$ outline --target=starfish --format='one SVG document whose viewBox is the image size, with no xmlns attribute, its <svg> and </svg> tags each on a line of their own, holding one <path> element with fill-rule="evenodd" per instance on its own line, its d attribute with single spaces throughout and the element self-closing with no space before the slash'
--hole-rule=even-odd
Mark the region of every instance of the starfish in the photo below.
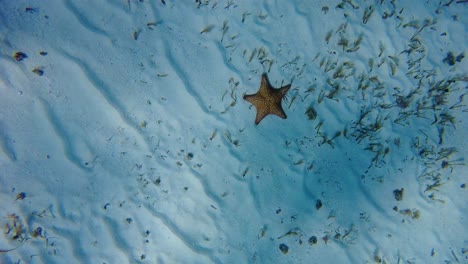
<svg viewBox="0 0 468 264">
<path fill-rule="evenodd" d="M 262 76 L 260 87 L 257 93 L 243 96 L 243 99 L 249 102 L 254 105 L 257 111 L 255 122 L 257 126 L 263 118 L 269 114 L 273 114 L 285 119 L 287 118 L 281 104 L 282 99 L 291 87 L 291 84 L 282 87 L 277 89 L 271 86 L 271 85 L 265 72 Z"/>
</svg>

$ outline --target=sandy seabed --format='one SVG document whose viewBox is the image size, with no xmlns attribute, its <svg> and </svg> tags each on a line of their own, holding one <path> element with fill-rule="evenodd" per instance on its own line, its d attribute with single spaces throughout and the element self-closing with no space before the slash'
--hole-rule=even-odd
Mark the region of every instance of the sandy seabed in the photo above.
<svg viewBox="0 0 468 264">
<path fill-rule="evenodd" d="M 122 0 L 96 1 L 50 0 L 46 1 L 0 0 L 0 263 L 463 263 L 468 261 L 467 180 L 467 113 L 466 98 L 468 77 L 467 46 L 468 4 L 463 1 L 246 1 L 234 0 L 218 1 Z M 274 88 L 292 84 L 281 105 L 289 118 L 285 120 L 271 114 L 255 126 L 256 109 L 241 98 L 258 90 L 262 74 L 266 72 Z"/>
</svg>

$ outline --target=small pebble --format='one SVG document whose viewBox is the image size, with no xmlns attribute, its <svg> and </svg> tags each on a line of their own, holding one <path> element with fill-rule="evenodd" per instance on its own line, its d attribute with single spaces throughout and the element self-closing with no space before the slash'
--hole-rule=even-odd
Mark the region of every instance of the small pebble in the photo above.
<svg viewBox="0 0 468 264">
<path fill-rule="evenodd" d="M 287 254 L 289 249 L 287 245 L 285 244 L 281 244 L 280 243 L 279 248 L 283 254 Z"/>
<path fill-rule="evenodd" d="M 45 73 L 44 72 L 41 68 L 36 67 L 38 68 L 35 68 L 31 71 L 33 72 L 40 76 L 41 76 Z"/>
<path fill-rule="evenodd" d="M 42 229 L 41 227 L 37 227 L 33 232 L 32 236 L 35 237 L 42 237 Z"/>
<path fill-rule="evenodd" d="M 161 180 L 159 176 L 154 182 L 155 185 L 159 185 L 161 182 Z"/>
<path fill-rule="evenodd" d="M 316 202 L 316 209 L 319 210 L 323 205 L 321 200 L 319 198 Z"/>
<path fill-rule="evenodd" d="M 312 245 L 317 244 L 318 240 L 316 236 L 311 236 L 308 241 L 309 245 Z"/>
<path fill-rule="evenodd" d="M 22 200 L 26 197 L 26 193 L 25 192 L 21 192 L 17 194 L 16 199 L 17 200 Z"/>
<path fill-rule="evenodd" d="M 403 200 L 404 194 L 404 188 L 400 188 L 402 189 L 396 189 L 393 191 L 394 197 L 397 201 L 399 201 Z"/>
<path fill-rule="evenodd" d="M 189 153 L 186 155 L 186 159 L 188 160 L 190 160 L 194 157 L 193 153 Z"/>
<path fill-rule="evenodd" d="M 17 61 L 21 61 L 26 58 L 28 57 L 25 53 L 21 52 L 16 52 L 14 55 L 15 60 Z"/>
</svg>

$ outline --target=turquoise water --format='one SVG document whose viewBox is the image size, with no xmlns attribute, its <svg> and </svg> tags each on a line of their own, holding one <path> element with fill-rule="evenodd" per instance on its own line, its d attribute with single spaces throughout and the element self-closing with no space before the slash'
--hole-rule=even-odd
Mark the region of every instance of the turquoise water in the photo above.
<svg viewBox="0 0 468 264">
<path fill-rule="evenodd" d="M 466 2 L 458 1 L 429 2 L 423 1 L 126 1 L 2 1 L 0 5 L 0 230 L 0 263 L 462 263 L 467 260 L 466 222 L 466 123 L 467 61 L 465 57 L 467 38 Z M 273 89 L 292 85 L 280 102 L 287 119 L 270 114 L 255 126 L 257 108 L 243 99 L 245 94 L 255 94 L 261 86 L 262 74 L 266 74 Z"/>
</svg>

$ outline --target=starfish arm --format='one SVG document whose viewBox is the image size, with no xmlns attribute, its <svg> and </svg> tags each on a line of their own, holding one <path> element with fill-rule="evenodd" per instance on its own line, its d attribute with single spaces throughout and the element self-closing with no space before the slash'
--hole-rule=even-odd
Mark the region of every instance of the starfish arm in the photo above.
<svg viewBox="0 0 468 264">
<path fill-rule="evenodd" d="M 253 95 L 244 95 L 243 99 L 247 101 L 253 105 L 258 109 L 264 103 L 261 97 L 256 94 L 251 94 Z"/>
<path fill-rule="evenodd" d="M 288 118 L 287 117 L 287 116 L 281 106 L 282 105 L 279 105 L 275 107 L 271 110 L 271 113 L 280 117 L 284 119 Z"/>
<path fill-rule="evenodd" d="M 258 125 L 262 121 L 264 117 L 270 114 L 276 115 L 284 119 L 288 118 L 287 117 L 283 109 L 281 104 L 282 100 L 291 87 L 291 84 L 282 87 L 277 89 L 271 86 L 271 85 L 265 72 L 262 76 L 260 87 L 257 93 L 243 96 L 243 99 L 254 105 L 256 109 L 256 113 L 255 124 Z"/>
<path fill-rule="evenodd" d="M 268 78 L 266 73 L 263 73 L 262 76 L 261 83 L 261 87 L 270 87 L 271 85 Z"/>
<path fill-rule="evenodd" d="M 282 98 L 289 90 L 291 86 L 291 84 L 284 86 L 279 89 L 279 92 L 281 95 Z"/>
<path fill-rule="evenodd" d="M 245 100 L 252 104 L 255 104 L 252 102 L 256 101 L 255 94 L 250 94 L 252 95 L 244 95 L 243 98 Z"/>
<path fill-rule="evenodd" d="M 253 94 L 249 95 L 244 95 L 243 98 L 245 100 L 251 103 L 252 103 L 252 101 L 255 95 Z"/>
<path fill-rule="evenodd" d="M 270 83 L 266 74 L 264 73 L 262 76 L 262 78 L 259 90 L 258 90 L 257 94 L 259 94 L 267 97 L 271 92 L 272 88 Z"/>
<path fill-rule="evenodd" d="M 262 111 L 261 109 L 257 109 L 257 112 L 255 121 L 255 125 L 257 125 L 261 122 L 263 118 L 267 116 L 269 114 L 268 111 Z"/>
</svg>

